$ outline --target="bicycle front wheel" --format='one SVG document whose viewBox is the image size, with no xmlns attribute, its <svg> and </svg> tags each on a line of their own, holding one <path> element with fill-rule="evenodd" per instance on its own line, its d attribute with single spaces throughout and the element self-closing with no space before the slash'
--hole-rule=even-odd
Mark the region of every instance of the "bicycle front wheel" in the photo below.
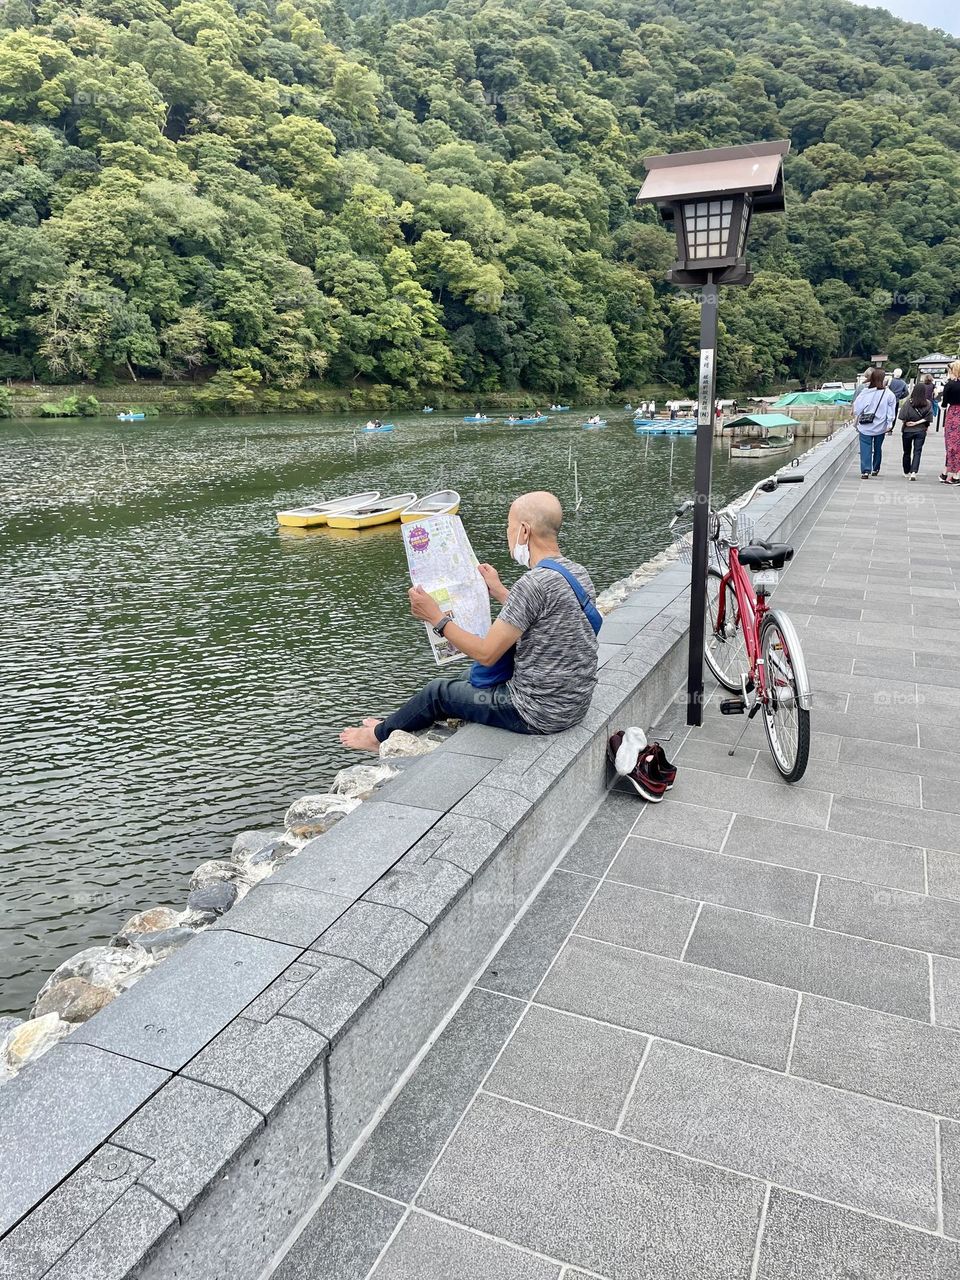
<svg viewBox="0 0 960 1280">
<path fill-rule="evenodd" d="M 741 627 L 736 595 L 729 581 L 724 583 L 723 576 L 716 568 L 709 566 L 706 590 L 706 609 L 704 639 L 704 655 L 710 671 L 724 688 L 733 692 L 741 692 L 741 675 L 749 669 L 746 648 Z M 719 624 L 721 596 L 724 601 L 724 622 Z"/>
<path fill-rule="evenodd" d="M 760 640 L 765 673 L 766 699 L 762 709 L 764 726 L 769 746 L 777 769 L 787 782 L 794 783 L 803 776 L 808 763 L 810 743 L 810 712 L 800 705 L 795 661 L 800 664 L 799 655 L 793 654 L 776 617 L 769 615 L 763 621 Z"/>
</svg>

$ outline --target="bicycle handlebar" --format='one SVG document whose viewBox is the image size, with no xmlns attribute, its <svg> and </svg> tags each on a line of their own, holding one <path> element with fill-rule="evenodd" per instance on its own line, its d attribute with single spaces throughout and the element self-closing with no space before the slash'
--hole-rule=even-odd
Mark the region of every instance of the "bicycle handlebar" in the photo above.
<svg viewBox="0 0 960 1280">
<path fill-rule="evenodd" d="M 805 476 L 801 473 L 787 472 L 773 475 L 760 481 L 753 487 L 745 500 L 739 504 L 738 510 L 747 505 L 756 497 L 758 492 L 773 492 L 782 484 L 796 484 L 804 482 Z M 675 515 L 669 526 L 671 530 L 681 518 L 696 505 L 694 499 L 689 499 L 680 506 L 675 508 Z"/>
</svg>

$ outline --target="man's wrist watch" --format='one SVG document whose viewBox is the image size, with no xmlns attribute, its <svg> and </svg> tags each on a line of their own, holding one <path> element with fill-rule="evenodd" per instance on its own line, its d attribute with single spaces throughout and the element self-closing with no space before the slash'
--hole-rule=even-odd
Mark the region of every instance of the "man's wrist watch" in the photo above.
<svg viewBox="0 0 960 1280">
<path fill-rule="evenodd" d="M 432 629 L 437 636 L 442 637 L 446 627 L 452 620 L 452 614 L 444 614 L 440 620 Z"/>
</svg>

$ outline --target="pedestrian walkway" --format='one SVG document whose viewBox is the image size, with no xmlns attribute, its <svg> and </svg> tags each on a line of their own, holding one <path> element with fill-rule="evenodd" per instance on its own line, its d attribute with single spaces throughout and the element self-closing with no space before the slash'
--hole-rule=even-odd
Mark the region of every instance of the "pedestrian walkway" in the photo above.
<svg viewBox="0 0 960 1280">
<path fill-rule="evenodd" d="M 665 803 L 647 807 L 634 796 L 612 791 L 275 1272 L 280 1280 L 841 1280 L 940 1280 L 960 1276 L 960 618 L 960 494 L 929 475 L 908 484 L 891 447 L 882 478 L 865 481 L 851 468 L 803 545 L 777 596 L 799 626 L 816 694 L 811 763 L 803 783 L 789 788 L 776 776 L 757 720 L 732 759 L 726 749 L 744 724 L 708 705 L 703 730 L 677 731 L 667 745 L 682 771 Z"/>
</svg>

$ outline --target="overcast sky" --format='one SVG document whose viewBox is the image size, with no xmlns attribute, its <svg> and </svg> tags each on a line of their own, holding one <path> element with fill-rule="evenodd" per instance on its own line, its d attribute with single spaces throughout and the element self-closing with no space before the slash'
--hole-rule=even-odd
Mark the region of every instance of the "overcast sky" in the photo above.
<svg viewBox="0 0 960 1280">
<path fill-rule="evenodd" d="M 960 37 L 960 13 L 955 0 L 886 0 L 882 5 L 874 5 L 869 7 L 881 7 L 905 20 L 924 24 L 931 27 L 938 27 Z M 863 0 L 854 0 L 859 4 Z"/>
</svg>

